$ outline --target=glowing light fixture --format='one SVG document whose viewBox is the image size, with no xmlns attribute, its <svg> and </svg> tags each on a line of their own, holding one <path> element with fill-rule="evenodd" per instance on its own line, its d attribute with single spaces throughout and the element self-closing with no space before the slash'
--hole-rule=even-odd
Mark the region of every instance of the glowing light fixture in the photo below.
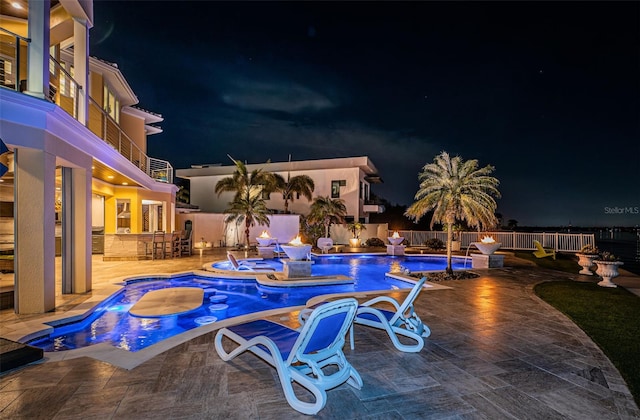
<svg viewBox="0 0 640 420">
<path fill-rule="evenodd" d="M 16 2 L 12 2 L 11 4 L 13 8 L 21 10 L 23 9 L 23 7 L 20 3 Z"/>
</svg>

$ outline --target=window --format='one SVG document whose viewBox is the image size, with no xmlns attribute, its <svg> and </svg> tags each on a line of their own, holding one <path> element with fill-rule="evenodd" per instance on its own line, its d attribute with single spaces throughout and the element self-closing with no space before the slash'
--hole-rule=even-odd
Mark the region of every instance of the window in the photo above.
<svg viewBox="0 0 640 420">
<path fill-rule="evenodd" d="M 158 202 L 143 200 L 142 207 L 142 220 L 143 224 L 142 229 L 143 232 L 153 232 L 159 230 L 164 230 L 163 213 L 163 206 L 161 202 Z"/>
<path fill-rule="evenodd" d="M 340 187 L 342 186 L 346 186 L 346 180 L 334 180 L 332 181 L 331 182 L 331 198 L 339 198 L 340 196 Z"/>
<path fill-rule="evenodd" d="M 131 223 L 130 200 L 116 200 L 116 216 L 117 220 L 116 227 L 117 225 L 116 233 L 131 233 Z"/>
<path fill-rule="evenodd" d="M 10 86 L 15 86 L 15 80 L 13 72 L 13 63 L 11 59 L 4 56 L 0 56 L 0 84 Z"/>
<path fill-rule="evenodd" d="M 103 108 L 107 114 L 113 118 L 119 124 L 119 118 L 120 112 L 119 105 L 119 101 L 107 85 L 104 85 L 103 100 Z"/>
</svg>

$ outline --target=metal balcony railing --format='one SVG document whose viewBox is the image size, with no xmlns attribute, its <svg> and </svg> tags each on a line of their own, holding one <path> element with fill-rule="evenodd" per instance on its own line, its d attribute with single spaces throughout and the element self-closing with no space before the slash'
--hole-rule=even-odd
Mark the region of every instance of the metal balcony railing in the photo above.
<svg viewBox="0 0 640 420">
<path fill-rule="evenodd" d="M 131 139 L 120 127 L 118 123 L 107 113 L 99 103 L 87 95 L 89 103 L 89 113 L 86 125 L 91 131 L 115 149 L 123 156 L 136 165 L 139 169 L 158 182 L 173 183 L 174 169 L 168 161 L 148 157 Z M 20 92 L 25 91 L 27 82 L 26 61 L 30 40 L 26 38 L 0 27 L 0 86 Z M 71 75 L 54 57 L 50 57 L 50 76 L 49 91 L 44 95 L 46 99 L 59 106 L 74 118 L 78 119 L 79 96 L 85 95 L 83 88 Z M 8 36 L 12 41 L 7 41 Z"/>
</svg>

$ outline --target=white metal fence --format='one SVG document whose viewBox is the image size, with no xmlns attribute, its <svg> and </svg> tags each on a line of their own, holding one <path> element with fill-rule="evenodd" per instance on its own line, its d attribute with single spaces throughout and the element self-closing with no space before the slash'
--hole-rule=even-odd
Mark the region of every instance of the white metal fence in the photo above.
<svg viewBox="0 0 640 420">
<path fill-rule="evenodd" d="M 491 236 L 496 242 L 500 242 L 503 249 L 522 250 L 534 250 L 535 246 L 532 241 L 538 240 L 545 247 L 549 247 L 555 249 L 556 251 L 577 252 L 586 244 L 595 244 L 595 235 L 591 233 L 526 232 L 508 232 L 500 231 L 498 232 L 456 232 L 457 240 L 461 241 L 461 247 L 465 248 L 473 242 L 478 242 L 485 236 Z M 447 232 L 441 231 L 398 231 L 399 235 L 405 238 L 410 246 L 419 246 L 424 245 L 425 241 L 432 238 L 437 238 L 446 243 L 447 237 Z M 393 235 L 393 231 L 389 231 L 389 236 Z"/>
</svg>

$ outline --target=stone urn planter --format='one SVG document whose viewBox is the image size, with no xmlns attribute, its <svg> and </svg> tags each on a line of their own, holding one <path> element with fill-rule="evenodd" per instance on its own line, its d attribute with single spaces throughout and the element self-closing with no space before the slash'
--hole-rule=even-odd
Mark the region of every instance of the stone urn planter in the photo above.
<svg viewBox="0 0 640 420">
<path fill-rule="evenodd" d="M 598 274 L 603 280 L 597 283 L 599 286 L 606 287 L 618 287 L 611 280 L 619 275 L 618 267 L 624 264 L 623 262 L 619 261 L 612 261 L 595 260 L 593 261 L 597 266 L 596 274 Z"/>
<path fill-rule="evenodd" d="M 582 268 L 579 272 L 579 274 L 588 275 L 593 275 L 593 270 L 592 272 L 591 267 L 595 266 L 594 261 L 600 256 L 596 254 L 588 254 L 576 253 L 576 256 L 579 258 L 578 263 Z"/>
</svg>

